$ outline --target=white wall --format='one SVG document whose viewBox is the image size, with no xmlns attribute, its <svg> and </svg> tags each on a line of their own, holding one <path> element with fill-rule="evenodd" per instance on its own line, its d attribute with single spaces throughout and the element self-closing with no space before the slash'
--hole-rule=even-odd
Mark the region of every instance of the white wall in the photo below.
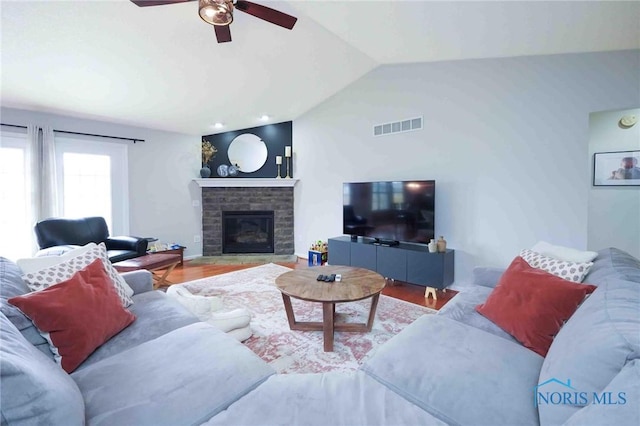
<svg viewBox="0 0 640 426">
<path fill-rule="evenodd" d="M 587 216 L 590 187 L 589 148 L 589 112 L 631 107 L 640 104 L 640 51 L 630 51 L 383 66 L 371 72 L 294 122 L 296 177 L 301 179 L 295 190 L 296 254 L 305 255 L 310 241 L 342 235 L 342 185 L 343 181 L 422 179 L 436 179 L 436 235 L 443 235 L 451 248 L 456 249 L 456 283 L 468 282 L 473 267 L 479 265 L 506 266 L 520 250 L 542 240 L 583 249 L 587 248 Z M 372 137 L 372 125 L 423 115 L 425 130 L 376 138 Z"/>
<path fill-rule="evenodd" d="M 129 234 L 147 237 L 152 236 L 168 243 L 177 243 L 187 246 L 185 256 L 197 256 L 202 254 L 202 243 L 193 243 L 193 237 L 201 234 L 201 207 L 192 208 L 192 200 L 200 200 L 201 196 L 200 188 L 191 180 L 198 177 L 201 164 L 201 136 L 180 134 L 128 126 L 101 121 L 80 119 L 70 117 L 6 108 L 1 108 L 2 123 L 21 125 L 30 124 L 51 125 L 54 129 L 143 139 L 147 142 L 128 143 L 129 172 Z"/>
<path fill-rule="evenodd" d="M 640 258 L 640 187 L 615 187 L 599 186 L 590 188 L 588 202 L 588 249 L 594 249 L 611 246 L 625 250 L 636 257 Z M 618 122 L 623 115 L 634 114 L 640 117 L 640 109 L 615 110 L 590 114 L 589 166 L 593 168 L 593 154 L 597 152 L 640 150 L 640 123 L 628 129 L 623 129 L 618 126 Z"/>
<path fill-rule="evenodd" d="M 437 179 L 436 234 L 443 235 L 456 251 L 456 282 L 467 281 L 475 265 L 506 266 L 519 250 L 541 239 L 581 248 L 587 248 L 588 201 L 591 191 L 591 169 L 589 145 L 589 113 L 640 106 L 640 51 L 631 51 L 386 66 L 376 69 L 294 122 L 296 178 L 302 179 L 295 188 L 296 253 L 306 257 L 309 242 L 342 234 L 342 185 L 343 181 L 407 179 Z M 201 255 L 202 243 L 193 243 L 193 236 L 201 234 L 201 209 L 192 207 L 192 200 L 201 200 L 200 188 L 192 181 L 200 170 L 200 135 L 177 134 L 91 120 L 5 108 L 1 108 L 2 123 L 51 125 L 56 129 L 141 138 L 147 142 L 129 145 L 130 232 L 135 235 L 151 236 L 188 246 L 186 256 Z M 372 125 L 423 114 L 424 131 L 372 138 Z"/>
</svg>

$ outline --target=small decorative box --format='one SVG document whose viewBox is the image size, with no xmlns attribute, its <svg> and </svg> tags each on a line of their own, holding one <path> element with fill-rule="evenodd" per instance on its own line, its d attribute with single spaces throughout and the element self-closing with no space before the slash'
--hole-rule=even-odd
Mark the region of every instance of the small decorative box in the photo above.
<svg viewBox="0 0 640 426">
<path fill-rule="evenodd" d="M 311 250 L 308 253 L 308 266 L 319 266 L 324 265 L 327 261 L 327 253 L 325 250 L 324 252 Z"/>
</svg>

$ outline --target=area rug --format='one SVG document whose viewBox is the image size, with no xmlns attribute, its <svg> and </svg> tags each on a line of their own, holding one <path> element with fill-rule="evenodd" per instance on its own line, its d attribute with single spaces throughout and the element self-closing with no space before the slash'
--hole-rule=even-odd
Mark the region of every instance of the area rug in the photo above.
<svg viewBox="0 0 640 426">
<path fill-rule="evenodd" d="M 437 312 L 431 309 L 386 296 L 381 294 L 372 331 L 367 333 L 336 332 L 334 336 L 334 352 L 323 352 L 323 331 L 293 331 L 289 329 L 281 294 L 275 286 L 275 278 L 291 269 L 275 264 L 268 264 L 181 284 L 193 294 L 222 297 L 227 309 L 246 308 L 252 313 L 251 327 L 254 335 L 243 343 L 280 373 L 316 373 L 332 371 L 355 371 L 373 351 L 422 315 Z M 368 299 L 362 301 L 336 304 L 337 322 L 366 322 L 372 300 Z M 322 321 L 322 304 L 292 299 L 292 304 L 296 318 L 301 321 Z"/>
</svg>

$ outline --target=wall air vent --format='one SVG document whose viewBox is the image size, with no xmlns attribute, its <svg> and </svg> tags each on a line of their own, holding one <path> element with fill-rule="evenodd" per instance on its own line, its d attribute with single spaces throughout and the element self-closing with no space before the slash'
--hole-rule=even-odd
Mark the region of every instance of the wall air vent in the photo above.
<svg viewBox="0 0 640 426">
<path fill-rule="evenodd" d="M 374 125 L 373 130 L 373 136 L 384 136 L 392 134 L 419 130 L 423 130 L 423 119 L 421 116 L 416 118 L 411 118 L 393 122 L 376 125 Z"/>
</svg>

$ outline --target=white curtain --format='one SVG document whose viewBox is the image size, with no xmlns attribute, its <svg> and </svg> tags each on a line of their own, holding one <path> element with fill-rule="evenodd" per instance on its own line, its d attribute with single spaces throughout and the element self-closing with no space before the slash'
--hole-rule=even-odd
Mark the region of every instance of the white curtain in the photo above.
<svg viewBox="0 0 640 426">
<path fill-rule="evenodd" d="M 56 163 L 54 136 L 54 132 L 51 127 L 47 126 L 42 128 L 41 151 L 41 161 L 40 184 L 41 194 L 39 202 L 39 209 L 40 219 L 59 216 L 59 208 L 57 188 Z"/>
<path fill-rule="evenodd" d="M 28 138 L 27 154 L 30 162 L 30 166 L 28 172 L 30 176 L 29 182 L 31 183 L 31 197 L 30 222 L 33 226 L 39 220 L 39 214 L 37 206 L 39 205 L 40 191 L 38 183 L 39 179 L 38 179 L 35 171 L 39 169 L 38 154 L 37 156 L 40 134 L 40 127 L 36 125 L 27 125 L 27 140 Z M 31 235 L 31 252 L 34 253 L 39 249 L 35 234 L 32 230 Z"/>
<path fill-rule="evenodd" d="M 30 159 L 31 189 L 31 223 L 35 225 L 35 223 L 43 219 L 57 216 L 59 212 L 58 203 L 56 177 L 54 133 L 52 128 L 48 127 L 43 128 L 35 125 L 28 125 L 27 130 L 28 144 L 29 142 L 28 153 Z M 34 232 L 32 246 L 34 254 L 39 248 Z"/>
<path fill-rule="evenodd" d="M 42 128 L 37 126 L 30 125 L 27 130 L 30 147 L 32 193 L 33 219 L 33 223 L 46 218 L 58 216 L 58 206 L 56 178 L 54 134 L 53 129 L 49 127 Z"/>
</svg>

